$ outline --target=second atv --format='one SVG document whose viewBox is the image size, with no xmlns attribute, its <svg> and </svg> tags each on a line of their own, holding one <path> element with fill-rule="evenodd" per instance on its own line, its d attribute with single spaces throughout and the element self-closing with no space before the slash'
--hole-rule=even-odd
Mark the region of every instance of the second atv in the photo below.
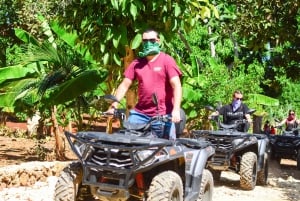
<svg viewBox="0 0 300 201">
<path fill-rule="evenodd" d="M 216 153 L 208 162 L 208 168 L 212 173 L 215 180 L 219 180 L 222 171 L 231 171 L 240 175 L 240 185 L 243 190 L 253 190 L 257 183 L 263 185 L 267 185 L 268 171 L 268 153 L 267 155 L 269 141 L 267 135 L 257 134 L 253 134 L 237 131 L 237 127 L 241 124 L 245 123 L 243 119 L 235 122 L 236 124 L 228 125 L 218 122 L 218 130 L 197 130 L 193 131 L 194 138 L 210 141 L 215 148 Z"/>
<path fill-rule="evenodd" d="M 294 128 L 290 131 L 282 131 L 282 133 L 277 135 L 271 135 L 269 136 L 270 142 L 270 151 L 271 159 L 274 159 L 281 160 L 281 158 L 288 159 L 296 160 L 297 164 L 297 169 L 300 170 L 300 137 L 299 132 L 300 128 L 298 127 Z"/>
</svg>

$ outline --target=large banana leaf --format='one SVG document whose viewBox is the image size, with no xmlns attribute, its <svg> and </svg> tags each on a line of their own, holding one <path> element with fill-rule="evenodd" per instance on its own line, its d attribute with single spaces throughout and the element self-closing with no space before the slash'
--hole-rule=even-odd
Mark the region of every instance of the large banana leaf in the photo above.
<svg viewBox="0 0 300 201">
<path fill-rule="evenodd" d="M 5 85 L 5 92 L 1 93 L 0 96 L 0 108 L 13 107 L 15 103 L 15 101 L 19 99 L 23 99 L 23 103 L 25 100 L 25 96 L 27 101 L 26 104 L 29 105 L 33 105 L 40 99 L 37 94 L 36 89 L 33 93 L 31 88 L 25 89 L 23 88 L 36 81 L 36 79 L 34 78 L 23 78 L 25 79 L 16 80 L 12 81 Z M 28 99 L 29 99 L 29 94 L 31 94 L 30 101 L 30 103 Z"/>
<path fill-rule="evenodd" d="M 25 77 L 29 74 L 35 73 L 36 71 L 35 65 L 34 67 L 33 65 L 31 66 L 25 67 L 21 65 L 15 65 L 17 66 L 12 66 L 0 68 L 0 84 L 8 80 L 13 79 L 17 79 Z"/>
<path fill-rule="evenodd" d="M 17 96 L 17 93 L 15 92 L 11 92 L 9 93 L 0 93 L 0 108 L 11 107 L 13 106 L 15 97 Z"/>
<path fill-rule="evenodd" d="M 247 97 L 248 97 L 247 102 L 253 104 L 257 104 L 267 106 L 279 106 L 279 100 L 263 95 L 259 94 L 248 94 Z"/>
<path fill-rule="evenodd" d="M 96 70 L 87 70 L 82 73 L 76 77 L 65 82 L 58 86 L 54 87 L 47 92 L 44 100 L 45 104 L 58 105 L 74 99 L 86 92 L 96 89 L 97 85 L 101 83 L 106 79 L 107 73 L 107 72 L 100 71 Z"/>
<path fill-rule="evenodd" d="M 26 31 L 21 29 L 15 28 L 14 31 L 15 31 L 15 35 L 24 42 L 28 44 L 30 43 L 35 45 L 38 46 L 39 46 L 39 44 L 38 40 L 33 37 L 27 32 Z"/>
</svg>

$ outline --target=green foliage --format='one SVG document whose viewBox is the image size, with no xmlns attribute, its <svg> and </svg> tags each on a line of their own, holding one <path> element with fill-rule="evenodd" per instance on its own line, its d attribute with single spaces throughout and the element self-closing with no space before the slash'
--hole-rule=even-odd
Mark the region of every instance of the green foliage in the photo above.
<svg viewBox="0 0 300 201">
<path fill-rule="evenodd" d="M 300 111 L 300 103 L 298 95 L 300 92 L 300 83 L 291 82 L 293 81 L 291 79 L 286 77 L 287 76 L 279 76 L 278 75 L 277 80 L 282 88 L 282 92 L 280 97 L 279 98 L 280 102 L 285 109 L 284 109 L 283 113 L 277 113 L 278 116 L 282 116 L 286 115 L 288 110 L 291 109 L 293 109 L 299 113 Z"/>
<path fill-rule="evenodd" d="M 99 83 L 103 82 L 106 77 L 106 73 L 104 72 L 100 72 L 96 70 L 86 70 L 78 75 L 77 77 L 69 80 L 65 82 L 60 85 L 53 87 L 48 91 L 46 97 L 43 101 L 44 101 L 44 104 L 56 105 L 61 104 L 74 99 L 78 97 L 80 95 L 87 91 L 90 91 L 96 88 L 98 84 Z"/>
<path fill-rule="evenodd" d="M 6 106 L 7 111 L 13 111 L 13 105 L 16 101 L 19 108 L 25 110 L 32 108 L 45 106 L 41 99 L 49 100 L 49 95 L 61 87 L 71 89 L 78 87 L 79 80 L 86 80 L 82 87 L 86 89 L 88 84 L 85 71 L 92 72 L 96 69 L 97 81 L 102 81 L 95 87 L 93 82 L 89 89 L 96 90 L 83 94 L 87 97 L 111 92 L 120 81 L 123 75 L 122 59 L 125 55 L 125 46 L 131 47 L 137 52 L 141 43 L 141 32 L 147 28 L 154 28 L 161 32 L 161 40 L 166 51 L 172 52 L 176 56 L 184 74 L 183 80 L 184 94 L 183 105 L 192 121 L 201 118 L 203 114 L 202 109 L 205 104 L 213 105 L 220 101 L 225 104 L 230 101 L 232 91 L 238 88 L 244 92 L 245 101 L 257 109 L 266 111 L 269 118 L 284 117 L 289 108 L 300 110 L 297 97 L 299 86 L 300 9 L 297 1 L 276 0 L 264 1 L 257 0 L 251 1 L 214 1 L 215 7 L 207 0 L 172 1 L 168 0 L 149 1 L 131 0 L 113 0 L 109 1 L 101 0 L 62 1 L 50 0 L 43 0 L 35 2 L 31 0 L 0 0 L 0 66 L 6 66 L 0 73 L 0 107 Z M 278 106 L 255 105 L 257 100 L 253 100 L 252 94 L 267 95 L 280 101 Z M 75 102 L 63 97 L 67 92 L 57 94 L 56 100 L 66 100 L 71 106 Z M 31 49 L 27 52 L 17 44 L 21 42 L 30 42 Z M 17 67 L 19 58 L 23 60 L 22 67 Z M 47 24 L 49 20 L 54 18 L 60 21 Z M 107 75 L 107 82 L 102 82 Z M 179 37 L 175 39 L 174 36 L 179 33 Z M 25 66 L 24 59 L 29 65 Z M 168 43 L 172 39 L 172 44 Z"/>
<path fill-rule="evenodd" d="M 45 115 L 47 110 L 55 105 L 63 105 L 75 101 L 86 92 L 97 89 L 98 85 L 103 82 L 107 75 L 107 72 L 101 68 L 84 47 L 76 46 L 75 41 L 79 37 L 74 33 L 68 33 L 56 23 L 52 23 L 56 35 L 53 34 L 51 29 L 45 21 L 41 24 L 46 36 L 46 40 L 40 41 L 26 31 L 20 29 L 16 29 L 15 33 L 26 45 L 22 53 L 22 58 L 19 62 L 19 65 L 0 69 L 0 74 L 3 80 L 1 80 L 3 93 L 1 94 L 0 101 L 2 107 L 11 112 L 21 111 L 26 112 L 30 115 L 36 110 L 42 111 L 42 116 Z M 73 107 L 80 107 L 82 106 L 73 104 Z M 40 17 L 41 21 L 46 19 Z M 77 113 L 78 117 L 82 114 Z"/>
<path fill-rule="evenodd" d="M 202 121 L 205 121 L 205 113 L 203 110 L 204 106 L 209 105 L 215 106 L 217 103 L 226 104 L 231 102 L 233 91 L 240 90 L 243 92 L 246 103 L 250 104 L 251 100 L 248 100 L 247 94 L 252 93 L 261 93 L 260 81 L 263 81 L 264 71 L 264 65 L 255 60 L 250 63 L 242 58 L 227 62 L 233 57 L 234 51 L 234 46 L 232 40 L 229 38 L 220 39 L 215 41 L 216 53 L 217 57 L 212 57 L 210 49 L 210 36 L 206 26 L 198 26 L 187 35 L 184 36 L 185 41 L 180 39 L 179 38 L 173 41 L 173 46 L 179 54 L 178 60 L 184 73 L 183 84 L 183 106 L 189 118 L 188 121 L 193 122 L 190 128 L 196 127 L 197 128 L 201 127 Z"/>
<path fill-rule="evenodd" d="M 224 29 L 227 32 L 236 32 L 240 38 L 244 38 L 248 41 L 247 44 L 248 48 L 255 50 L 262 49 L 267 42 L 272 41 L 272 44 L 278 44 L 283 43 L 288 40 L 296 42 L 299 35 L 297 37 L 297 26 L 295 26 L 297 23 L 297 15 L 299 15 L 299 8 L 300 4 L 294 1 L 277 0 L 263 1 L 257 0 L 251 1 L 235 0 L 225 1 L 219 1 L 218 4 L 224 4 L 226 8 L 233 7 L 234 9 L 233 11 L 236 16 L 230 23 L 224 24 Z"/>
<path fill-rule="evenodd" d="M 125 56 L 124 46 L 129 46 L 134 49 L 138 47 L 141 41 L 139 36 L 146 28 L 153 28 L 161 32 L 163 38 L 168 39 L 175 35 L 176 31 L 182 28 L 189 30 L 199 20 L 211 17 L 213 15 L 218 17 L 218 13 L 214 6 L 207 0 L 200 2 L 196 0 L 182 1 L 184 0 L 176 1 L 167 0 L 151 1 L 129 0 L 115 1 L 98 1 L 82 0 L 78 6 L 78 2 L 71 2 L 62 9 L 62 12 L 58 19 L 67 27 L 78 32 L 81 43 L 86 45 L 92 49 L 92 54 L 97 60 L 106 65 L 120 64 L 120 58 Z"/>
</svg>

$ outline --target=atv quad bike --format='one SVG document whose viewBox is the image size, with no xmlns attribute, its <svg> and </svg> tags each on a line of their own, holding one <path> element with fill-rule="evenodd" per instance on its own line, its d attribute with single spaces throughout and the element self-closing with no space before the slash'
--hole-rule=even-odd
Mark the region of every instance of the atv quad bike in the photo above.
<svg viewBox="0 0 300 201">
<path fill-rule="evenodd" d="M 210 141 L 215 148 L 215 154 L 208 162 L 208 168 L 212 173 L 215 180 L 219 180 L 222 171 L 231 171 L 240 175 L 240 185 L 243 190 L 251 190 L 255 188 L 256 184 L 266 185 L 268 176 L 268 153 L 267 155 L 269 141 L 267 136 L 263 134 L 253 134 L 236 131 L 240 124 L 246 123 L 245 120 L 239 120 L 234 123 L 236 124 L 228 125 L 224 124 L 218 121 L 218 118 L 213 119 L 218 122 L 218 130 L 197 130 L 193 131 L 194 137 L 200 140 L 205 140 Z"/>
<path fill-rule="evenodd" d="M 270 143 L 270 153 L 271 159 L 281 160 L 281 158 L 288 159 L 296 160 L 297 162 L 297 169 L 300 170 L 300 137 L 298 133 L 300 129 L 299 127 L 295 128 L 294 128 L 290 131 L 285 131 L 285 130 L 279 135 L 269 135 Z"/>
<path fill-rule="evenodd" d="M 186 138 L 177 139 L 172 141 L 166 139 L 156 138 L 150 135 L 151 130 L 149 125 L 155 121 L 169 121 L 169 117 L 159 115 L 154 117 L 145 125 L 130 125 L 124 124 L 124 129 L 112 134 L 108 134 L 101 132 L 78 132 L 76 135 L 65 131 L 65 135 L 73 151 L 79 160 L 70 164 L 62 171 L 55 188 L 55 200 L 72 201 L 76 200 L 80 193 L 80 188 L 84 186 L 89 188 L 91 193 L 95 198 L 106 201 L 144 200 L 151 201 L 168 201 L 172 200 L 181 201 L 212 201 L 213 178 L 210 172 L 206 169 L 207 163 L 214 153 L 214 149 L 209 142 Z"/>
</svg>

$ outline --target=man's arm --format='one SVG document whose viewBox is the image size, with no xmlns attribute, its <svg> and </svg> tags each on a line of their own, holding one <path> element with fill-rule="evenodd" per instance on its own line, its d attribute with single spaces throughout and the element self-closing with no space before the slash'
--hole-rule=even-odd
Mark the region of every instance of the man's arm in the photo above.
<svg viewBox="0 0 300 201">
<path fill-rule="evenodd" d="M 225 105 L 223 106 L 217 110 L 211 113 L 208 117 L 208 119 L 212 119 L 214 116 L 223 115 L 226 113 L 225 110 Z"/>
<path fill-rule="evenodd" d="M 250 123 L 252 123 L 251 115 L 249 114 L 245 114 L 245 116 L 246 120 Z"/>
<path fill-rule="evenodd" d="M 282 126 L 286 123 L 286 119 L 283 120 L 279 123 L 274 126 L 278 127 Z"/>
<path fill-rule="evenodd" d="M 128 79 L 129 78 L 124 78 L 120 85 L 118 87 L 116 91 L 116 94 L 115 95 L 117 99 L 118 100 L 120 101 L 125 95 L 132 83 L 132 80 Z M 119 103 L 117 102 L 112 103 L 112 108 L 117 108 Z"/>
<path fill-rule="evenodd" d="M 249 112 L 249 107 L 245 104 L 243 104 L 243 110 L 245 118 L 247 121 L 247 122 L 252 123 L 251 115 L 247 112 Z"/>
<path fill-rule="evenodd" d="M 172 114 L 172 121 L 175 122 L 179 122 L 181 120 L 180 117 L 180 112 L 182 96 L 182 89 L 181 82 L 179 76 L 175 76 L 170 79 L 170 83 L 173 89 L 174 98 Z"/>
</svg>

